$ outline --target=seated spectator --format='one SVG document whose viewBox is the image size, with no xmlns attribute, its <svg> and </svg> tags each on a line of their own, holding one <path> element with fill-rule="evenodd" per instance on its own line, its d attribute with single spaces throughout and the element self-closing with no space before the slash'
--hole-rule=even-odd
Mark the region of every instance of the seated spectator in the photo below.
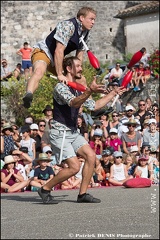
<svg viewBox="0 0 160 240">
<path fill-rule="evenodd" d="M 108 147 L 113 147 L 115 151 L 121 151 L 122 143 L 121 139 L 118 137 L 118 130 L 115 128 L 111 128 L 109 132 L 109 135 L 105 142 L 105 145 Z"/>
<path fill-rule="evenodd" d="M 136 131 L 135 128 L 139 125 L 135 119 L 132 119 L 123 124 L 126 125 L 128 128 L 128 132 L 122 134 L 121 139 L 122 141 L 122 145 L 124 153 L 129 154 L 130 152 L 130 147 L 133 146 L 137 145 L 138 146 L 138 150 L 140 153 L 141 142 L 142 144 L 142 138 L 140 133 L 138 132 L 140 131 Z"/>
<path fill-rule="evenodd" d="M 32 181 L 31 180 L 30 185 L 37 188 L 37 190 L 43 186 L 47 182 L 48 182 L 54 177 L 54 173 L 52 167 L 48 166 L 48 163 L 52 161 L 50 160 L 52 159 L 48 158 L 47 154 L 43 153 L 40 153 L 39 156 L 35 161 L 39 166 L 35 168 L 34 173 L 34 177 Z M 31 189 L 32 191 L 32 186 Z"/>
<path fill-rule="evenodd" d="M 2 59 L 2 60 L 1 64 L 2 62 L 1 70 L 1 80 L 4 81 L 8 81 L 8 79 L 12 77 L 12 71 L 10 67 L 9 68 L 8 63 L 6 59 Z"/>
<path fill-rule="evenodd" d="M 103 147 L 102 137 L 103 133 L 102 129 L 99 128 L 98 130 L 98 128 L 94 130 L 94 135 L 92 139 L 92 140 L 89 141 L 89 143 L 91 147 L 95 152 L 98 158 L 102 158 L 101 157 L 103 151 L 103 149 L 104 145 Z"/>
<path fill-rule="evenodd" d="M 132 175 L 133 177 L 135 169 L 137 165 L 137 163 L 136 156 L 132 154 L 126 154 L 125 156 L 124 154 L 123 161 L 125 162 L 123 162 L 126 166 L 127 172 L 128 170 L 128 175 Z M 133 147 L 135 147 L 134 145 Z"/>
<path fill-rule="evenodd" d="M 49 159 L 51 159 L 50 165 L 53 169 L 53 171 L 55 167 L 57 167 L 56 157 L 55 156 L 50 146 L 44 146 L 42 150 L 42 152 L 47 154 Z"/>
<path fill-rule="evenodd" d="M 13 72 L 13 77 L 14 77 L 19 81 L 22 76 L 23 76 L 23 72 L 21 63 L 18 63 L 16 66 L 16 67 Z"/>
<path fill-rule="evenodd" d="M 78 115 L 77 122 L 77 132 L 78 130 L 83 137 L 84 135 L 84 138 L 88 141 L 89 141 L 88 128 L 82 116 L 80 115 Z"/>
<path fill-rule="evenodd" d="M 152 181 L 153 179 L 153 169 L 151 165 L 152 164 L 148 164 L 148 158 L 146 156 L 142 155 L 140 155 L 138 161 L 138 166 L 136 166 L 134 174 L 135 177 L 150 178 Z"/>
<path fill-rule="evenodd" d="M 141 79 L 142 79 L 143 88 L 144 87 L 145 87 L 148 80 L 150 79 L 151 75 L 151 71 L 149 65 L 145 65 L 147 66 L 144 68 L 144 74 Z"/>
<path fill-rule="evenodd" d="M 111 114 L 111 118 L 112 116 L 111 120 L 109 120 L 108 126 L 108 130 L 110 130 L 112 128 L 116 128 L 117 130 L 120 122 L 119 119 L 119 114 L 117 112 L 113 111 Z"/>
<path fill-rule="evenodd" d="M 143 142 L 148 142 L 152 151 L 153 152 L 158 150 L 159 148 L 159 133 L 156 128 L 157 123 L 155 119 L 151 118 L 153 119 L 149 119 L 148 124 L 149 124 L 149 128 L 147 132 L 146 130 L 143 135 Z"/>
<path fill-rule="evenodd" d="M 98 172 L 97 173 L 97 180 L 101 182 L 101 186 L 102 185 L 108 186 L 109 185 L 108 180 L 110 176 L 110 169 L 113 164 L 113 158 L 112 153 L 109 149 L 105 149 L 104 151 L 103 149 L 102 158 L 100 160 L 101 166 L 101 170 L 100 168 Z"/>
<path fill-rule="evenodd" d="M 5 165 L 4 165 L 2 170 L 1 171 L 1 189 L 2 189 L 6 192 L 11 192 L 24 191 L 24 188 L 28 186 L 30 181 L 28 180 L 24 180 L 23 176 L 21 174 L 15 167 L 15 161 L 12 155 L 9 155 L 5 157 L 4 160 Z"/>
<path fill-rule="evenodd" d="M 29 174 L 32 169 L 32 161 L 33 161 L 31 157 L 28 154 L 28 148 L 26 147 L 22 147 L 18 149 L 15 149 L 12 151 L 10 153 L 18 163 L 22 165 L 23 166 L 24 166 L 27 177 L 28 177 Z"/>
<path fill-rule="evenodd" d="M 53 120 L 53 109 L 50 105 L 46 105 L 43 111 L 42 112 L 44 115 L 44 119 L 43 119 L 45 122 L 45 129 L 43 130 L 48 131 L 50 130 L 50 123 L 49 122 L 52 118 Z"/>
<path fill-rule="evenodd" d="M 4 156 L 5 156 L 9 155 L 10 151 L 14 149 L 14 142 L 12 134 L 13 132 L 12 126 L 8 123 L 7 123 L 3 125 L 3 130 L 2 128 L 3 137 L 2 135 L 4 142 Z"/>
<path fill-rule="evenodd" d="M 110 169 L 110 173 L 109 182 L 113 185 L 118 186 L 122 186 L 122 185 L 127 179 L 132 178 L 131 174 L 129 177 L 127 170 L 126 165 L 122 163 L 122 161 L 123 157 L 122 152 L 116 151 L 113 153 L 114 160 L 114 164 L 113 164 Z"/>
<path fill-rule="evenodd" d="M 41 142 L 41 137 L 38 133 L 39 129 L 38 125 L 36 123 L 32 123 L 30 126 L 31 131 L 30 133 L 30 137 L 34 139 L 36 141 L 35 143 L 36 155 L 36 159 L 39 155 L 39 153 L 42 153 Z"/>
<path fill-rule="evenodd" d="M 21 127 L 22 139 L 20 142 L 20 147 L 27 147 L 28 149 L 28 154 L 32 159 L 33 161 L 36 157 L 36 149 L 35 145 L 36 141 L 32 138 L 30 136 L 31 129 L 30 128 L 28 125 L 25 125 Z"/>
<path fill-rule="evenodd" d="M 117 78 L 120 78 L 123 72 L 124 71 L 120 68 L 120 64 L 121 63 L 117 62 L 115 67 L 111 69 L 109 80 L 109 82 L 113 82 L 111 81 L 115 78 L 119 79 Z"/>
<path fill-rule="evenodd" d="M 151 111 L 152 109 L 152 105 L 153 103 L 150 97 L 147 97 L 145 100 L 146 105 L 146 109 L 147 111 Z"/>
<path fill-rule="evenodd" d="M 13 131 L 12 138 L 13 136 L 14 144 L 14 148 L 19 148 L 20 146 L 20 142 L 22 139 L 22 137 L 20 135 L 19 128 L 16 124 L 12 124 L 11 126 Z"/>
<path fill-rule="evenodd" d="M 134 91 L 137 92 L 135 91 L 140 91 L 141 90 L 140 87 L 140 80 L 141 82 L 144 75 L 144 64 L 141 62 L 140 61 L 138 68 L 136 68 L 136 71 L 134 79 L 135 86 Z"/>
</svg>

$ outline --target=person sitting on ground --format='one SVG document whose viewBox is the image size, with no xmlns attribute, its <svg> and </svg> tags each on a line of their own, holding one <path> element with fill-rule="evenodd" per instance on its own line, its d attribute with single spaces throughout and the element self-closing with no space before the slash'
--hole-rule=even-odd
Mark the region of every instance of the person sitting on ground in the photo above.
<svg viewBox="0 0 160 240">
<path fill-rule="evenodd" d="M 13 134 L 13 130 L 11 125 L 9 124 L 11 123 L 7 123 L 3 125 L 2 131 L 3 137 L 2 135 L 3 140 L 2 142 L 4 145 L 4 156 L 10 155 L 9 154 L 9 152 L 14 149 L 14 142 L 12 134 Z"/>
<path fill-rule="evenodd" d="M 148 178 L 152 180 L 154 179 L 153 172 L 153 168 L 151 164 L 148 164 L 148 157 L 147 157 L 144 155 L 140 155 L 138 160 L 138 164 L 135 169 L 134 173 L 134 177 Z"/>
<path fill-rule="evenodd" d="M 37 190 L 43 186 L 45 184 L 51 180 L 54 176 L 54 172 L 51 166 L 48 166 L 48 163 L 52 161 L 48 156 L 46 153 L 40 153 L 38 158 L 34 160 L 39 167 L 35 168 L 34 173 L 34 177 L 32 181 L 30 183 L 31 186 L 35 187 L 37 187 Z M 32 191 L 32 187 L 31 188 Z"/>
<path fill-rule="evenodd" d="M 113 155 L 112 157 L 113 152 L 106 148 L 107 149 L 103 150 L 102 157 L 100 160 L 101 166 L 100 172 L 97 173 L 97 181 L 98 179 L 101 183 L 101 185 L 103 185 L 108 186 L 109 184 L 108 180 L 110 176 L 110 169 L 113 164 Z"/>
<path fill-rule="evenodd" d="M 123 161 L 125 162 L 123 162 L 126 166 L 127 172 L 128 170 L 128 175 L 131 176 L 129 175 L 133 176 L 134 174 L 135 169 L 137 165 L 137 163 L 136 156 L 131 153 L 129 154 L 125 154 L 123 158 Z"/>
<path fill-rule="evenodd" d="M 118 151 L 115 151 L 113 154 L 114 160 L 114 164 L 111 166 L 110 171 L 110 176 L 108 181 L 113 185 L 118 186 L 122 186 L 125 181 L 130 178 L 134 178 L 130 175 L 129 177 L 127 169 L 125 164 L 122 163 L 123 156 L 122 152 Z"/>
<path fill-rule="evenodd" d="M 2 59 L 1 65 L 2 63 L 1 70 L 1 80 L 4 81 L 8 81 L 8 79 L 12 77 L 12 71 L 10 67 L 9 68 L 8 63 L 6 59 Z"/>
<path fill-rule="evenodd" d="M 122 68 L 120 68 L 120 64 L 121 63 L 117 62 L 115 67 L 111 69 L 109 80 L 109 82 L 113 82 L 111 81 L 115 78 L 119 79 L 117 78 L 120 78 L 123 72 Z"/>
<path fill-rule="evenodd" d="M 2 170 L 1 171 L 1 189 L 4 189 L 5 192 L 11 192 L 24 191 L 24 188 L 28 186 L 30 181 L 31 180 L 24 180 L 24 179 L 20 172 L 16 169 L 15 164 L 16 160 L 14 159 L 12 155 L 9 155 L 5 157 L 4 160 L 5 165 L 4 165 Z"/>
<path fill-rule="evenodd" d="M 13 77 L 15 77 L 19 82 L 20 79 L 23 75 L 22 65 L 19 63 L 16 65 L 16 67 L 13 72 Z"/>
</svg>

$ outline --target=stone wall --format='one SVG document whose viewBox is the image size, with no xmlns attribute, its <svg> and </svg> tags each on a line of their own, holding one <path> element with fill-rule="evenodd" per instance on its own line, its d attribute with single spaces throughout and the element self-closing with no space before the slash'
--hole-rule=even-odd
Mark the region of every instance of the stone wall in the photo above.
<svg viewBox="0 0 160 240">
<path fill-rule="evenodd" d="M 143 1 L 28 1 L 1 1 L 1 58 L 6 58 L 9 62 L 9 64 L 13 69 L 17 63 L 21 62 L 21 58 L 15 53 L 23 44 L 26 40 L 32 47 L 36 42 L 45 38 L 56 25 L 59 21 L 76 16 L 79 9 L 83 6 L 92 6 L 97 12 L 97 18 L 94 26 L 91 32 L 89 47 L 94 53 L 101 63 L 106 63 L 108 60 L 111 64 L 113 60 L 121 59 L 125 49 L 125 41 L 124 36 L 123 21 L 114 17 L 119 11 L 125 9 L 125 8 L 142 2 Z M 87 59 L 87 54 L 84 55 Z"/>
</svg>

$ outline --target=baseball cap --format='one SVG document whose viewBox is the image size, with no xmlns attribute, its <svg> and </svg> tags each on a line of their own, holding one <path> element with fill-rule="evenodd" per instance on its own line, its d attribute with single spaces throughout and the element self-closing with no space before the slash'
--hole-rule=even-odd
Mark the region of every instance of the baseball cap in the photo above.
<svg viewBox="0 0 160 240">
<path fill-rule="evenodd" d="M 30 129 L 32 130 L 36 130 L 34 129 L 38 130 L 39 129 L 37 124 L 34 123 L 30 125 Z"/>
<path fill-rule="evenodd" d="M 49 151 L 52 152 L 52 149 L 48 146 L 44 146 L 43 149 L 43 153 L 45 153 Z"/>
<path fill-rule="evenodd" d="M 103 149 L 102 156 L 108 155 L 106 156 L 112 155 L 112 152 L 110 150 L 106 149 L 104 151 Z"/>
<path fill-rule="evenodd" d="M 113 154 L 113 155 L 115 158 L 118 157 L 122 157 L 122 155 L 123 157 L 122 152 L 118 151 L 115 151 Z"/>
<path fill-rule="evenodd" d="M 125 111 L 132 110 L 134 110 L 133 106 L 129 105 L 127 105 L 125 109 Z"/>
<path fill-rule="evenodd" d="M 30 128 L 29 125 L 25 125 L 21 127 L 21 133 L 30 132 Z"/>
<path fill-rule="evenodd" d="M 157 124 L 157 123 L 156 119 L 152 118 L 150 120 L 149 118 L 148 124 L 154 123 Z"/>
<path fill-rule="evenodd" d="M 118 133 L 118 130 L 115 128 L 111 128 L 109 132 L 110 133 Z"/>
</svg>

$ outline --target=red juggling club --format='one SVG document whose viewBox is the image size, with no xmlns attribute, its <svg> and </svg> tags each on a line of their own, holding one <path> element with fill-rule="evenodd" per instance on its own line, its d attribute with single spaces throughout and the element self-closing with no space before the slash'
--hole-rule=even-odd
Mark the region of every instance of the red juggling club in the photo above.
<svg viewBox="0 0 160 240">
<path fill-rule="evenodd" d="M 120 79 L 122 79 L 125 75 L 128 70 L 129 69 L 130 69 L 138 62 L 139 62 L 143 55 L 143 54 L 146 50 L 146 49 L 144 46 L 143 48 L 134 54 L 131 59 L 129 63 L 126 67 L 125 71 L 123 73 L 119 78 Z"/>
<path fill-rule="evenodd" d="M 137 62 L 139 62 L 143 55 L 143 53 L 147 50 L 143 47 L 140 51 L 136 52 L 132 57 L 128 65 L 127 66 L 128 70 L 129 69 L 134 66 Z"/>
<path fill-rule="evenodd" d="M 131 80 L 133 75 L 133 71 L 131 70 L 129 70 L 124 77 L 122 81 L 121 86 L 125 88 Z M 119 97 L 118 93 L 111 105 L 111 107 L 113 107 L 118 99 Z"/>
<path fill-rule="evenodd" d="M 100 69 L 100 65 L 98 60 L 94 54 L 90 51 L 87 45 L 83 39 L 83 37 L 80 38 L 82 43 L 83 43 L 84 47 L 87 52 L 87 53 L 90 63 L 94 69 L 95 68 L 98 72 Z"/>
<path fill-rule="evenodd" d="M 72 82 L 68 81 L 68 86 L 69 86 L 74 89 L 79 91 L 84 92 L 86 89 L 86 87 L 81 84 L 74 82 Z M 52 75 L 49 75 L 50 77 L 56 79 L 57 81 L 57 77 Z"/>
</svg>

